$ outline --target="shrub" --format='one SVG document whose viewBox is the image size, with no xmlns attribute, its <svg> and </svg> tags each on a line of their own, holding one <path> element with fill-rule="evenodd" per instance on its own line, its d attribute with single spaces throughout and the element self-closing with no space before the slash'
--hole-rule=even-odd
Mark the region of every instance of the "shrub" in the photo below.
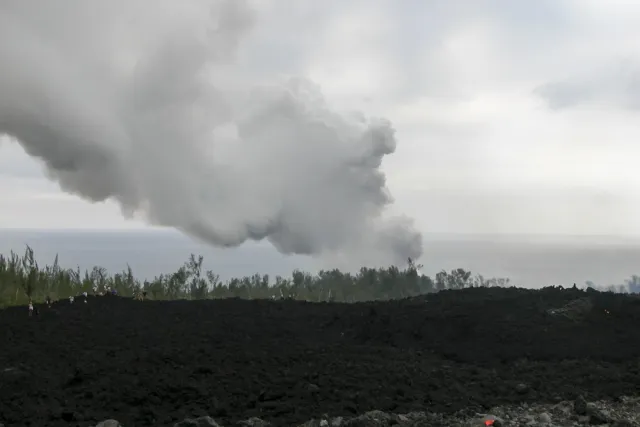
<svg viewBox="0 0 640 427">
<path fill-rule="evenodd" d="M 143 290 L 147 292 L 147 298 L 157 300 L 182 299 L 241 298 L 249 299 L 288 298 L 318 302 L 322 301 L 353 302 L 376 300 L 398 299 L 450 289 L 461 289 L 471 287 L 510 286 L 510 279 L 502 278 L 485 279 L 482 275 L 472 276 L 471 272 L 460 268 L 447 272 L 443 270 L 435 276 L 435 280 L 428 276 L 419 273 L 422 266 L 409 259 L 403 270 L 396 266 L 375 269 L 362 267 L 356 274 L 335 270 L 323 270 L 314 275 L 298 270 L 293 271 L 291 277 L 276 276 L 273 281 L 268 275 L 256 274 L 223 282 L 213 271 L 203 271 L 203 257 L 192 254 L 187 262 L 175 272 L 158 276 L 151 281 L 142 282 L 136 279 L 130 265 L 122 272 L 111 275 L 102 267 L 95 267 L 82 273 L 79 267 L 75 269 L 61 269 L 57 255 L 52 265 L 39 266 L 31 249 L 28 245 L 22 258 L 12 251 L 8 256 L 0 255 L 0 307 L 11 305 L 26 305 L 31 297 L 35 301 L 44 301 L 48 295 L 55 300 L 77 295 L 83 292 L 102 292 L 108 287 L 116 290 L 119 296 L 131 297 Z M 622 288 L 614 287 L 615 291 L 636 290 L 640 284 L 640 276 L 635 276 Z M 604 288 L 587 281 L 594 288 Z"/>
</svg>

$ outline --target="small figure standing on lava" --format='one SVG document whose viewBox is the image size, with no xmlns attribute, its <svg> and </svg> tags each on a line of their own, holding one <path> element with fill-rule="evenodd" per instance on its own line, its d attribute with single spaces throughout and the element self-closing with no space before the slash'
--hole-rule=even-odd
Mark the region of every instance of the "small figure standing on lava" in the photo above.
<svg viewBox="0 0 640 427">
<path fill-rule="evenodd" d="M 86 291 L 82 293 L 82 294 L 84 298 L 84 303 L 87 303 L 88 295 Z"/>
<path fill-rule="evenodd" d="M 74 298 L 75 297 L 71 296 L 69 298 L 70 303 L 73 304 L 74 300 Z"/>
<path fill-rule="evenodd" d="M 28 307 L 29 312 L 29 316 L 31 317 L 33 313 L 34 307 L 32 302 L 30 299 Z"/>
<path fill-rule="evenodd" d="M 48 296 L 46 298 L 46 303 L 49 309 L 50 307 L 51 309 L 51 298 L 52 297 Z"/>
<path fill-rule="evenodd" d="M 147 295 L 147 291 L 143 291 L 142 294 L 142 301 L 144 301 Z"/>
</svg>

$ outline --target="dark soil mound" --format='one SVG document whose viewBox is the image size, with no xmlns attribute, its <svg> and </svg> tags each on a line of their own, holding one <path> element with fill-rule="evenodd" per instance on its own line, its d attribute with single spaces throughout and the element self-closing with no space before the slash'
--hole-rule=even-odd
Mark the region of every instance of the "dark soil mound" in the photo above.
<svg viewBox="0 0 640 427">
<path fill-rule="evenodd" d="M 450 291 L 409 300 L 360 304 L 322 304 L 288 301 L 251 301 L 241 300 L 142 302 L 116 297 L 90 297 L 86 304 L 79 298 L 72 304 L 64 300 L 49 308 L 40 306 L 40 316 L 28 317 L 25 306 L 0 311 L 0 421 L 8 425 L 91 425 L 100 419 L 116 418 L 126 425 L 172 425 L 172 421 L 207 414 L 225 424 L 254 416 L 288 425 L 325 414 L 348 415 L 374 409 L 402 412 L 416 410 L 451 412 L 466 408 L 473 410 L 504 403 L 569 399 L 580 393 L 594 399 L 635 393 L 640 382 L 640 299 L 621 295 L 573 290 L 546 289 L 538 291 L 518 289 L 480 288 Z M 590 300 L 590 310 L 576 319 L 547 312 L 581 298 Z"/>
</svg>

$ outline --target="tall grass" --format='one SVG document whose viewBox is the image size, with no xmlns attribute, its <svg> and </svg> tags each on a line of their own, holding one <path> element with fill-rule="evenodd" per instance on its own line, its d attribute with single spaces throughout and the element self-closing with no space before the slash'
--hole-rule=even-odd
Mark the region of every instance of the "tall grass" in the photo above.
<svg viewBox="0 0 640 427">
<path fill-rule="evenodd" d="M 505 278 L 486 279 L 463 269 L 456 269 L 449 272 L 442 271 L 433 278 L 418 273 L 422 265 L 417 265 L 410 259 L 402 269 L 395 266 L 377 269 L 363 268 L 356 274 L 335 270 L 324 270 L 315 275 L 295 269 L 289 277 L 262 275 L 258 274 L 222 281 L 214 271 L 203 271 L 203 257 L 192 254 L 186 263 L 175 272 L 161 275 L 150 281 L 138 281 L 129 265 L 123 272 L 109 274 L 104 268 L 96 266 L 89 270 L 61 268 L 57 255 L 52 265 L 39 266 L 31 248 L 27 247 L 22 257 L 12 251 L 8 256 L 0 255 L 0 306 L 25 305 L 29 300 L 42 301 L 49 297 L 55 300 L 83 293 L 104 292 L 107 288 L 114 289 L 122 296 L 131 297 L 142 291 L 147 291 L 147 298 L 158 300 L 185 299 L 230 298 L 236 297 L 248 299 L 285 298 L 313 301 L 353 302 L 404 298 L 449 289 L 461 289 L 469 287 L 511 286 L 510 280 Z M 626 284 L 606 287 L 587 282 L 591 287 L 621 292 L 640 292 L 640 276 L 633 276 Z"/>
</svg>

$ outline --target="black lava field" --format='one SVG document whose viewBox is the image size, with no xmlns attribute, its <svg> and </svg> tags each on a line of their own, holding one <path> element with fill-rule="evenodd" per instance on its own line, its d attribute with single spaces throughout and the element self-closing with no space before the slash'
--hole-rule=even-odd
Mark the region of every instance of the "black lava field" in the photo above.
<svg viewBox="0 0 640 427">
<path fill-rule="evenodd" d="M 351 304 L 229 299 L 200 301 L 139 301 L 116 297 L 89 297 L 88 303 L 61 301 L 49 308 L 39 305 L 40 315 L 29 317 L 25 306 L 0 310 L 0 421 L 9 426 L 89 426 L 111 417 L 127 425 L 169 425 L 188 417 L 210 415 L 224 425 L 255 416 L 282 425 L 293 425 L 322 415 L 347 416 L 373 410 L 403 413 L 415 410 L 434 412 L 478 411 L 498 404 L 569 399 L 581 394 L 590 399 L 636 394 L 640 383 L 640 299 L 618 294 L 556 289 L 475 288 L 458 291 L 447 291 L 408 300 Z M 558 308 L 577 298 L 590 298 L 593 307 L 581 320 L 548 314 L 547 309 Z"/>
</svg>

